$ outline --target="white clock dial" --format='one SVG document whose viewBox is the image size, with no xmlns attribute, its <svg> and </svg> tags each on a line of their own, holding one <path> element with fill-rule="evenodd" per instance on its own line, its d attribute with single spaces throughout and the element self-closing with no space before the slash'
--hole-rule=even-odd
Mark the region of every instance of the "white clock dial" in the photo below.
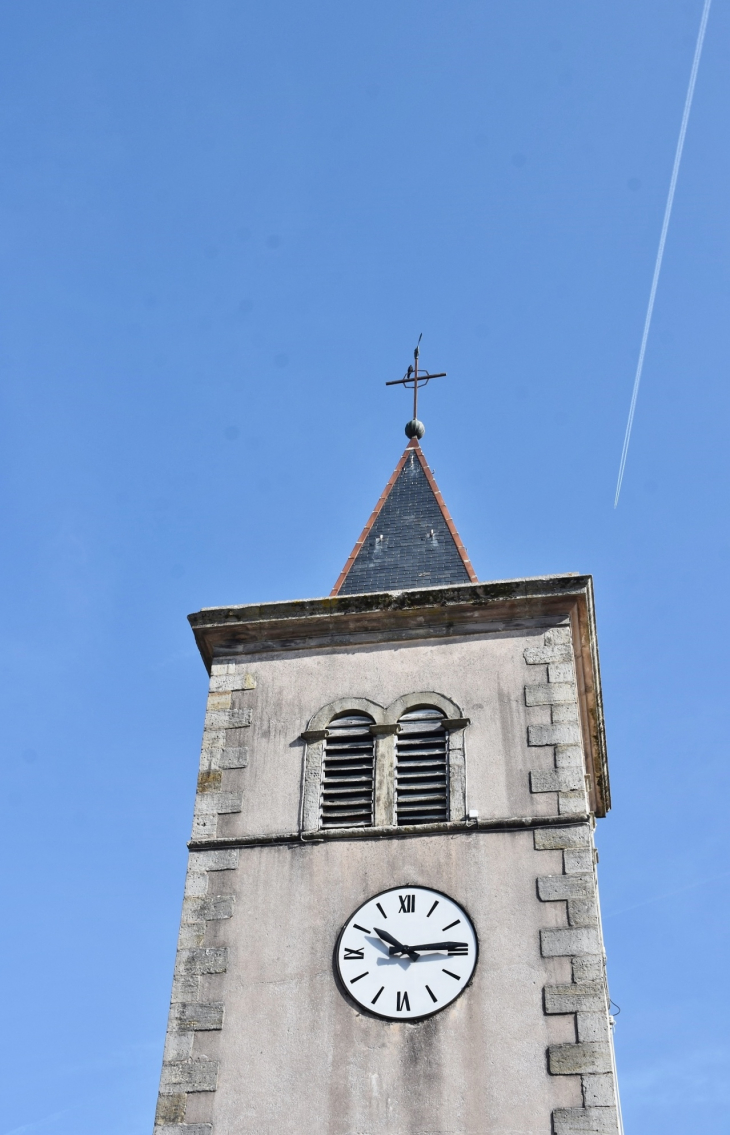
<svg viewBox="0 0 730 1135">
<path fill-rule="evenodd" d="M 478 943 L 474 927 L 464 909 L 443 893 L 419 886 L 403 886 L 386 891 L 368 900 L 351 915 L 342 930 L 336 948 L 336 964 L 340 979 L 349 996 L 370 1012 L 387 1019 L 398 1020 L 420 1018 L 432 1015 L 450 1004 L 463 990 L 471 978 L 477 961 Z"/>
</svg>

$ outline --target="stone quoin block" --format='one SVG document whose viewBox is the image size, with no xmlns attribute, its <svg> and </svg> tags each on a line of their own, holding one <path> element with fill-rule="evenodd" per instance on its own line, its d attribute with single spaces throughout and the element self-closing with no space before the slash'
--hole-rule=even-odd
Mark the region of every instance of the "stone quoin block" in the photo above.
<svg viewBox="0 0 730 1135">
<path fill-rule="evenodd" d="M 534 845 L 536 850 L 555 850 L 579 848 L 590 848 L 591 841 L 589 829 L 584 825 L 577 824 L 569 827 L 543 828 L 534 831 Z"/>
<path fill-rule="evenodd" d="M 548 679 L 550 683 L 559 683 L 566 682 L 573 683 L 575 680 L 575 673 L 572 659 L 568 662 L 554 662 L 548 664 Z"/>
<path fill-rule="evenodd" d="M 186 900 L 183 907 L 183 920 L 195 921 L 200 920 L 206 921 L 226 919 L 232 917 L 235 899 L 234 895 L 219 895 L 209 897 Z"/>
<path fill-rule="evenodd" d="M 579 790 L 584 791 L 584 775 L 582 769 L 569 768 L 565 769 L 533 770 L 530 774 L 530 784 L 532 793 L 555 792 L 565 792 L 573 790 Z"/>
<path fill-rule="evenodd" d="M 605 1009 L 606 1003 L 605 990 L 602 982 L 594 981 L 590 982 L 543 987 L 545 1014 L 566 1014 L 584 1011 L 600 1013 Z"/>
<path fill-rule="evenodd" d="M 554 1135 L 617 1135 L 619 1129 L 616 1108 L 612 1107 L 580 1108 L 556 1109 L 553 1114 Z"/>
<path fill-rule="evenodd" d="M 600 936 L 596 928 L 569 928 L 545 929 L 540 931 L 542 957 L 551 957 L 602 953 L 601 948 Z"/>
<path fill-rule="evenodd" d="M 583 1077 L 582 1084 L 585 1108 L 598 1107 L 615 1107 L 615 1092 L 613 1076 L 609 1074 L 599 1074 L 597 1075 L 587 1075 Z"/>
<path fill-rule="evenodd" d="M 543 901 L 551 901 L 587 898 L 594 894 L 594 880 L 592 874 L 585 873 L 573 875 L 554 875 L 538 877 L 537 882 L 538 896 Z"/>
<path fill-rule="evenodd" d="M 212 1125 L 208 1123 L 194 1124 L 183 1124 L 171 1126 L 156 1126 L 152 1135 L 212 1135 Z"/>
<path fill-rule="evenodd" d="M 213 974 L 226 972 L 228 960 L 228 947 L 179 950 L 176 961 L 176 973 L 183 974 Z"/>
<path fill-rule="evenodd" d="M 585 873 L 592 873 L 594 862 L 594 852 L 592 847 L 589 846 L 585 848 L 568 848 L 564 850 L 563 858 L 564 862 L 564 869 L 566 874 Z"/>
<path fill-rule="evenodd" d="M 571 643 L 571 631 L 569 625 L 552 628 L 545 632 L 544 637 L 545 644 L 549 646 L 564 645 Z"/>
<path fill-rule="evenodd" d="M 184 1120 L 187 1098 L 186 1093 L 164 1095 L 160 1094 L 158 1098 L 155 1119 L 155 1125 L 166 1125 L 178 1123 Z"/>
<path fill-rule="evenodd" d="M 239 848 L 219 850 L 211 850 L 192 852 L 190 858 L 191 870 L 210 872 L 236 869 L 239 864 Z"/>
<path fill-rule="evenodd" d="M 612 1065 L 610 1047 L 607 1043 L 595 1042 L 582 1042 L 584 1043 L 551 1045 L 548 1049 L 548 1061 L 549 1071 L 554 1075 L 564 1075 L 606 1073 L 612 1072 Z"/>
<path fill-rule="evenodd" d="M 558 798 L 558 810 L 561 815 L 580 815 L 585 814 L 587 806 L 585 788 L 577 791 L 561 792 Z"/>
<path fill-rule="evenodd" d="M 224 770 L 243 768 L 248 766 L 249 752 L 247 746 L 233 746 L 222 749 L 217 758 L 216 762 L 219 769 Z"/>
<path fill-rule="evenodd" d="M 580 728 L 577 724 L 562 723 L 546 725 L 528 725 L 528 745 L 533 746 L 542 746 L 562 744 L 580 744 L 581 740 Z"/>
<path fill-rule="evenodd" d="M 239 813 L 242 809 L 242 794 L 233 792 L 208 792 L 197 797 L 195 811 L 197 816 Z"/>
<path fill-rule="evenodd" d="M 184 1062 L 174 1062 L 163 1064 L 160 1088 L 160 1094 L 183 1092 L 191 1093 L 215 1091 L 217 1086 L 218 1062 L 211 1060 L 193 1060 Z"/>
<path fill-rule="evenodd" d="M 176 1023 L 179 1028 L 197 1031 L 216 1031 L 221 1029 L 223 1024 L 224 1007 L 222 1003 L 177 1003 L 169 1018 Z"/>
<path fill-rule="evenodd" d="M 595 896 L 588 898 L 568 899 L 568 920 L 571 927 L 587 927 L 596 926 L 598 922 L 598 908 Z"/>
<path fill-rule="evenodd" d="M 560 663 L 572 663 L 573 658 L 572 654 L 572 650 L 570 646 L 539 646 L 541 647 L 527 648 L 524 652 L 524 657 L 527 664 L 532 665 Z"/>
<path fill-rule="evenodd" d="M 572 724 L 578 722 L 578 704 L 574 701 L 570 703 L 553 704 L 551 711 L 551 718 L 553 725 L 562 724 Z"/>
<path fill-rule="evenodd" d="M 555 750 L 555 764 L 557 768 L 579 767 L 582 771 L 584 766 L 583 751 L 581 745 L 556 745 Z"/>
<path fill-rule="evenodd" d="M 556 705 L 564 703 L 574 704 L 576 697 L 576 686 L 572 683 L 551 683 L 547 684 L 537 684 L 525 686 L 525 704 L 529 707 L 545 705 Z"/>
</svg>

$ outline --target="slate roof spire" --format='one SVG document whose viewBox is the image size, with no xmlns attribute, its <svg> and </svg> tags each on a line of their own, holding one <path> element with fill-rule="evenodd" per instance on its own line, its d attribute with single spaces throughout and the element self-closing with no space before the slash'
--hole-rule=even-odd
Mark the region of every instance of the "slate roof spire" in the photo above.
<svg viewBox="0 0 730 1135">
<path fill-rule="evenodd" d="M 331 592 L 332 596 L 406 589 L 473 582 L 477 579 L 466 551 L 423 454 L 417 437 L 413 435 L 396 468 Z"/>
</svg>

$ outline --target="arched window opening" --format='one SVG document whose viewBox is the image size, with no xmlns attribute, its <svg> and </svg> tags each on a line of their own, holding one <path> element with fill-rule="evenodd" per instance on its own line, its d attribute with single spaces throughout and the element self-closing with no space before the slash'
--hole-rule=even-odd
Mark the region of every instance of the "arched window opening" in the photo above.
<svg viewBox="0 0 730 1135">
<path fill-rule="evenodd" d="M 321 828 L 373 826 L 374 754 L 374 738 L 370 730 L 373 718 L 363 713 L 350 713 L 336 718 L 328 724 L 324 746 L 323 769 L 321 796 Z"/>
<path fill-rule="evenodd" d="M 435 708 L 422 708 L 404 714 L 399 721 L 400 728 L 396 741 L 396 814 L 398 826 L 442 822 L 449 820 L 449 788 L 448 733 L 443 726 L 444 714 Z"/>
</svg>

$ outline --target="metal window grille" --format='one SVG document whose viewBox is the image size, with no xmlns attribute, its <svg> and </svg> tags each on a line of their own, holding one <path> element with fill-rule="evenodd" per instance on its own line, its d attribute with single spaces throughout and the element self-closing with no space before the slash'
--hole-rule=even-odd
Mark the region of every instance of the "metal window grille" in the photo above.
<svg viewBox="0 0 730 1135">
<path fill-rule="evenodd" d="M 425 708 L 404 714 L 399 723 L 400 727 L 396 742 L 396 812 L 398 825 L 444 822 L 449 819 L 448 733 L 442 725 L 443 714 L 435 709 Z"/>
<path fill-rule="evenodd" d="M 327 727 L 327 736 L 325 741 L 321 798 L 321 828 L 371 826 L 373 822 L 374 759 L 374 737 L 370 732 L 371 718 L 364 714 L 353 713 L 333 720 Z"/>
</svg>

